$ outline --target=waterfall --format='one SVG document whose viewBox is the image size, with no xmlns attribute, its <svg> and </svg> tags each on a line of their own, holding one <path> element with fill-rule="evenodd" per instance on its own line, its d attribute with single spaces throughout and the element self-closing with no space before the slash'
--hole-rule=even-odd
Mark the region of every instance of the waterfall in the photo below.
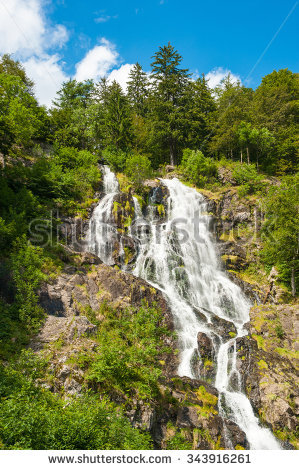
<svg viewBox="0 0 299 470">
<path fill-rule="evenodd" d="M 137 199 L 134 198 L 135 212 L 139 217 L 134 223 L 131 233 L 139 241 L 139 252 L 133 274 L 144 279 L 162 291 L 167 299 L 173 314 L 175 326 L 178 336 L 180 355 L 180 363 L 177 375 L 198 378 L 193 366 L 194 357 L 198 356 L 197 349 L 197 335 L 200 331 L 210 337 L 217 352 L 217 371 L 214 385 L 219 390 L 219 410 L 222 416 L 232 420 L 246 433 L 251 449 L 280 449 L 279 444 L 269 430 L 260 426 L 249 401 L 241 389 L 241 380 L 236 365 L 236 339 L 248 333 L 243 326 L 249 319 L 250 303 L 237 285 L 232 282 L 221 268 L 210 229 L 210 219 L 204 197 L 194 189 L 185 186 L 177 178 L 160 180 L 169 190 L 168 207 L 168 220 L 164 223 L 155 219 L 153 210 L 149 210 L 146 219 L 143 218 Z M 237 332 L 236 336 L 226 341 L 213 330 L 213 315 L 234 324 Z M 100 225 L 105 221 L 107 213 L 108 193 L 94 212 L 91 222 L 91 231 L 95 220 L 101 220 Z M 90 250 L 100 254 L 103 242 L 98 240 L 99 231 L 95 232 Z M 199 310 L 204 313 L 207 319 L 195 313 Z M 231 385 L 233 376 L 237 379 Z"/>
<path fill-rule="evenodd" d="M 88 251 L 96 254 L 106 265 L 113 265 L 114 261 L 112 256 L 114 244 L 117 239 L 117 229 L 113 224 L 111 219 L 112 213 L 114 196 L 119 192 L 119 185 L 115 175 L 108 166 L 104 165 L 101 169 L 103 177 L 103 188 L 105 195 L 95 209 L 90 220 L 89 227 L 87 235 Z"/>
</svg>

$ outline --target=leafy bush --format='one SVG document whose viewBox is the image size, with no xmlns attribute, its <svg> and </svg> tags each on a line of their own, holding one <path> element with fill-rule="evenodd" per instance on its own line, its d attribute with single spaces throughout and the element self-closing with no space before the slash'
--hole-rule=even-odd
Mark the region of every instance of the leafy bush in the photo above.
<svg viewBox="0 0 299 470">
<path fill-rule="evenodd" d="M 33 192 L 43 198 L 58 199 L 67 207 L 69 206 L 68 201 L 71 200 L 75 203 L 80 202 L 93 195 L 100 179 L 101 173 L 97 166 L 97 157 L 87 151 L 81 151 L 71 148 L 64 148 L 59 150 L 52 158 L 46 157 L 40 157 L 29 171 L 28 178 L 28 186 Z"/>
<path fill-rule="evenodd" d="M 35 331 L 37 330 L 44 315 L 42 308 L 38 304 L 38 300 L 36 292 L 42 280 L 46 280 L 46 276 L 41 270 L 44 261 L 41 248 L 32 246 L 27 241 L 24 235 L 22 238 L 17 239 L 14 245 L 14 250 L 11 257 L 12 267 L 12 274 L 16 290 L 15 300 L 21 322 L 31 330 Z"/>
<path fill-rule="evenodd" d="M 144 306 L 138 310 L 132 309 L 116 311 L 104 305 L 101 311 L 105 316 L 105 321 L 101 322 L 98 336 L 99 348 L 89 374 L 89 379 L 94 383 L 98 383 L 103 391 L 108 391 L 114 389 L 118 390 L 128 395 L 137 394 L 140 398 L 145 399 L 157 394 L 157 380 L 161 374 L 161 367 L 158 358 L 163 346 L 162 336 L 170 334 L 162 324 L 161 312 L 155 307 Z"/>
<path fill-rule="evenodd" d="M 259 175 L 254 164 L 242 163 L 235 163 L 233 170 L 233 176 L 237 183 L 242 186 L 239 189 L 239 194 L 241 197 L 247 194 L 252 194 L 262 189 L 263 185 L 262 181 L 263 179 L 261 175 Z"/>
<path fill-rule="evenodd" d="M 201 151 L 196 151 L 188 149 L 185 149 L 183 153 L 181 164 L 181 168 L 185 176 L 190 182 L 199 186 L 204 186 L 208 181 L 213 181 L 217 174 L 217 166 L 212 158 L 205 157 Z"/>
<path fill-rule="evenodd" d="M 102 151 L 102 156 L 105 162 L 106 163 L 112 168 L 114 172 L 124 172 L 127 157 L 127 153 L 121 150 L 117 149 L 113 147 L 108 147 Z"/>
<path fill-rule="evenodd" d="M 82 167 L 87 168 L 91 166 L 96 166 L 98 162 L 98 157 L 90 152 L 86 150 L 79 150 L 73 147 L 61 147 L 56 150 L 55 155 L 55 162 L 59 165 L 64 169 L 72 169 Z"/>
<path fill-rule="evenodd" d="M 126 160 L 125 172 L 129 179 L 133 182 L 138 190 L 141 186 L 143 181 L 151 177 L 152 173 L 151 162 L 147 157 L 143 155 L 136 154 L 131 156 Z"/>
<path fill-rule="evenodd" d="M 19 360 L 6 368 L 0 366 L 0 397 L 1 401 L 0 414 L 0 440 L 3 449 L 127 449 L 151 449 L 152 445 L 149 434 L 138 431 L 131 426 L 128 419 L 124 417 L 122 411 L 109 401 L 90 393 L 71 400 L 67 404 L 56 395 L 47 390 L 37 386 L 36 381 L 43 376 L 45 364 L 33 352 L 27 351 L 21 355 Z"/>
</svg>

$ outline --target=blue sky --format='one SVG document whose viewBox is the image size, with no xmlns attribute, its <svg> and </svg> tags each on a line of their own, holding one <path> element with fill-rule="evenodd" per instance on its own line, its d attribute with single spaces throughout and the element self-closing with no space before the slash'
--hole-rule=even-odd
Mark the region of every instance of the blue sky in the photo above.
<svg viewBox="0 0 299 470">
<path fill-rule="evenodd" d="M 138 60 L 146 71 L 150 70 L 151 57 L 159 47 L 170 41 L 184 58 L 184 64 L 191 72 L 208 74 L 212 87 L 229 71 L 245 85 L 255 87 L 259 85 L 262 77 L 275 69 L 288 68 L 298 72 L 298 30 L 299 6 L 295 0 L 212 1 L 176 0 L 143 0 L 111 1 L 86 0 L 0 0 L 0 53 L 10 52 L 22 61 L 28 73 L 36 81 L 36 92 L 41 102 L 49 105 L 61 83 L 70 77 L 82 80 L 90 77 L 96 80 L 104 75 L 118 80 L 123 86 L 132 65 Z"/>
</svg>

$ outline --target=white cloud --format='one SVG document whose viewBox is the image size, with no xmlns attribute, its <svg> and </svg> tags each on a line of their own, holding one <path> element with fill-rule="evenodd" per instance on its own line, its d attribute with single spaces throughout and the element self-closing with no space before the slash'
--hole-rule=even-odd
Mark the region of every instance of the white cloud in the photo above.
<svg viewBox="0 0 299 470">
<path fill-rule="evenodd" d="M 134 66 L 134 64 L 124 64 L 118 69 L 114 69 L 108 76 L 108 80 L 111 82 L 115 80 L 116 81 L 120 84 L 124 92 L 126 92 L 127 88 L 127 83 L 130 72 Z"/>
<path fill-rule="evenodd" d="M 63 47 L 66 42 L 68 41 L 69 35 L 69 34 L 65 26 L 61 25 L 57 25 L 55 29 L 51 32 L 51 37 L 49 37 L 48 47 L 49 46 Z"/>
<path fill-rule="evenodd" d="M 20 60 L 24 66 L 29 77 L 34 81 L 36 96 L 41 105 L 51 106 L 54 99 L 63 82 L 70 78 L 64 72 L 60 56 L 51 52 L 52 48 L 60 48 L 67 42 L 69 34 L 65 26 L 58 24 L 54 25 L 50 24 L 45 15 L 44 6 L 48 0 L 0 0 L 0 55 L 6 53 L 13 54 L 14 58 Z M 76 72 L 73 78 L 79 81 L 90 79 L 98 80 L 105 75 L 111 83 L 115 79 L 126 91 L 126 83 L 133 64 L 120 65 L 119 54 L 114 45 L 103 37 L 98 44 L 88 51 L 80 62 L 76 64 Z M 107 16 L 102 10 L 95 22 L 102 22 L 117 18 L 117 16 Z M 88 40 L 85 38 L 85 47 Z"/>
<path fill-rule="evenodd" d="M 220 84 L 221 80 L 226 77 L 229 73 L 230 74 L 231 80 L 234 84 L 235 83 L 242 80 L 240 78 L 238 75 L 232 73 L 230 70 L 222 68 L 223 67 L 219 67 L 212 70 L 206 74 L 205 78 L 210 81 L 208 83 L 209 87 L 213 89 Z"/>
<path fill-rule="evenodd" d="M 21 58 L 25 59 L 33 54 L 39 55 L 51 47 L 60 47 L 68 40 L 68 33 L 66 29 L 63 25 L 52 26 L 47 24 L 42 8 L 45 0 L 9 0 L 11 1 L 0 2 L 0 53 L 16 54 Z"/>
<path fill-rule="evenodd" d="M 0 54 L 13 54 L 15 58 L 21 61 L 25 68 L 28 75 L 35 83 L 35 87 L 36 95 L 40 103 L 49 106 L 57 91 L 60 87 L 63 81 L 67 79 L 59 62 L 60 58 L 57 54 L 51 55 L 48 51 L 52 48 L 60 48 L 67 42 L 69 34 L 64 25 L 52 25 L 47 21 L 43 9 L 46 0 L 5 0 L 0 2 Z"/>
<path fill-rule="evenodd" d="M 104 23 L 112 19 L 117 19 L 118 17 L 118 15 L 114 15 L 112 16 L 108 15 L 105 15 L 98 17 L 93 20 L 97 23 Z"/>
<path fill-rule="evenodd" d="M 39 54 L 42 50 L 42 39 L 45 33 L 45 25 L 41 13 L 41 2 L 38 0 L 10 0 L 10 2 L 0 3 L 0 51 L 3 53 L 17 53 L 27 56 L 33 53 Z"/>
<path fill-rule="evenodd" d="M 118 52 L 116 50 L 114 45 L 104 38 L 101 39 L 101 45 L 96 46 L 88 52 L 85 56 L 76 66 L 76 73 L 74 78 L 79 81 L 82 81 L 88 79 L 92 79 L 97 80 L 102 77 L 106 76 L 113 67 L 117 65 L 119 56 Z"/>
<path fill-rule="evenodd" d="M 40 103 L 50 107 L 57 91 L 60 89 L 63 82 L 68 80 L 68 78 L 63 71 L 61 66 L 59 63 L 59 56 L 55 55 L 45 55 L 41 57 L 31 57 L 25 62 L 23 64 L 29 77 L 35 82 L 35 93 L 37 98 Z"/>
</svg>

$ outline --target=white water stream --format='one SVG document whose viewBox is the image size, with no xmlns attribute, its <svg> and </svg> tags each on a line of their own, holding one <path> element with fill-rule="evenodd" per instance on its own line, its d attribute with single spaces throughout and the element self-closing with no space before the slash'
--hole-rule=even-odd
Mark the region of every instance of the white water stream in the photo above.
<svg viewBox="0 0 299 470">
<path fill-rule="evenodd" d="M 135 198 L 135 222 L 133 231 L 140 244 L 140 248 L 133 274 L 144 279 L 161 290 L 167 298 L 173 314 L 178 335 L 180 352 L 180 363 L 177 375 L 198 378 L 195 374 L 192 360 L 197 353 L 197 332 L 205 333 L 213 340 L 217 356 L 217 371 L 214 385 L 219 390 L 220 413 L 233 421 L 245 432 L 251 449 L 280 449 L 279 444 L 269 430 L 260 426 L 249 401 L 241 389 L 241 379 L 236 366 L 236 339 L 248 333 L 242 327 L 249 319 L 250 304 L 238 286 L 232 282 L 221 268 L 209 227 L 210 219 L 203 196 L 195 190 L 184 185 L 177 179 L 161 181 L 168 188 L 170 196 L 168 200 L 168 220 L 164 223 L 155 219 L 153 208 L 148 207 L 146 219 L 141 218 L 142 212 Z M 105 166 L 104 181 L 106 195 L 95 209 L 90 224 L 90 251 L 96 253 L 105 263 L 112 264 L 109 241 L 115 229 L 107 227 L 107 220 L 112 208 L 113 198 L 118 189 L 117 181 Z M 195 313 L 197 309 L 203 312 L 209 322 L 211 313 L 223 319 L 234 323 L 237 331 L 236 337 L 224 342 L 219 335 L 215 344 L 215 334 L 208 323 Z"/>
<path fill-rule="evenodd" d="M 103 176 L 103 188 L 105 195 L 101 200 L 95 209 L 90 220 L 88 234 L 87 232 L 88 249 L 91 253 L 95 253 L 105 264 L 113 265 L 114 261 L 112 256 L 113 248 L 113 242 L 117 234 L 117 230 L 111 223 L 111 214 L 113 207 L 114 196 L 119 192 L 119 185 L 115 175 L 108 166 L 104 165 L 101 169 Z"/>
</svg>

